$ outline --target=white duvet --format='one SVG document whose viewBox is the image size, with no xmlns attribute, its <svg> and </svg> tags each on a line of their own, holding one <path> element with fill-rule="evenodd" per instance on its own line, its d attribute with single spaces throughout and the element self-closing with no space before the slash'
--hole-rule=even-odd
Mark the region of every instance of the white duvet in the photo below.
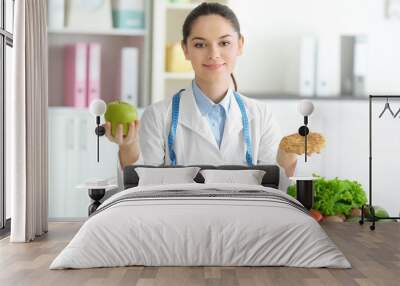
<svg viewBox="0 0 400 286">
<path fill-rule="evenodd" d="M 298 208 L 277 200 L 265 200 L 261 198 L 211 197 L 199 197 L 147 198 L 121 201 L 113 204 L 118 199 L 131 193 L 151 191 L 186 190 L 207 192 L 207 189 L 213 188 L 219 191 L 260 190 L 294 201 L 291 197 L 276 189 L 251 185 L 225 184 L 192 184 L 136 187 L 121 192 L 111 197 L 99 207 L 99 212 L 87 220 L 72 240 L 50 265 L 50 269 L 106 267 L 134 265 L 157 266 L 195 266 L 280 266 L 350 268 L 350 263 L 313 218 Z"/>
</svg>

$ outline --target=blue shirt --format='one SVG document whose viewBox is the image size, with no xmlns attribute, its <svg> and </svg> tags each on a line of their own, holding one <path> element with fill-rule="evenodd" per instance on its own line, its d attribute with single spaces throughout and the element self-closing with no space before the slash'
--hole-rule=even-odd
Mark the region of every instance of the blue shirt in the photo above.
<svg viewBox="0 0 400 286">
<path fill-rule="evenodd" d="M 223 135 L 226 118 L 228 113 L 229 113 L 232 91 L 231 89 L 228 89 L 227 93 L 220 103 L 216 104 L 203 93 L 195 81 L 194 79 L 192 82 L 192 88 L 196 103 L 202 115 L 207 117 L 210 127 L 217 143 L 219 147 L 221 143 Z"/>
</svg>

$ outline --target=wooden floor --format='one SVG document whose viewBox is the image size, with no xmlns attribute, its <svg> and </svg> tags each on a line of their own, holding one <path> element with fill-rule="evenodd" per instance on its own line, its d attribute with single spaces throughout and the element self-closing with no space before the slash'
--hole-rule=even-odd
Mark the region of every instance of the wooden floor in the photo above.
<svg viewBox="0 0 400 286">
<path fill-rule="evenodd" d="M 8 238 L 0 241 L 0 286 L 35 285 L 66 285 L 70 286 L 81 285 L 138 285 L 142 286 L 159 285 L 173 286 L 186 285 L 250 285 L 260 286 L 265 285 L 364 285 L 400 285 L 400 223 L 379 223 L 375 231 L 370 231 L 367 225 L 362 226 L 352 223 L 335 223 L 323 224 L 324 229 L 343 252 L 354 268 L 348 270 L 336 269 L 314 269 L 279 267 L 129 267 L 76 270 L 48 270 L 49 265 L 55 257 L 66 245 L 80 227 L 80 223 L 53 223 L 49 224 L 49 233 L 43 237 L 31 243 L 23 244 L 10 244 Z"/>
</svg>

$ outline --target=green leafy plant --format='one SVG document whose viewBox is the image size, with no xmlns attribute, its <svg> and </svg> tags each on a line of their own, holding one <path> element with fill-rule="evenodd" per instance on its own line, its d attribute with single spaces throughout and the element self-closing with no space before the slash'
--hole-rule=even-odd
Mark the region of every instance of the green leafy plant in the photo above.
<svg viewBox="0 0 400 286">
<path fill-rule="evenodd" d="M 313 174 L 313 177 L 317 177 L 314 181 L 314 187 L 315 193 L 313 209 L 319 210 L 323 215 L 328 216 L 332 215 L 343 214 L 347 216 L 350 215 L 353 208 L 359 208 L 367 202 L 366 195 L 360 183 L 356 181 L 345 180 L 341 180 L 336 177 L 335 179 L 328 180 L 323 177 Z M 292 185 L 288 187 L 288 194 L 296 198 L 296 185 Z"/>
</svg>

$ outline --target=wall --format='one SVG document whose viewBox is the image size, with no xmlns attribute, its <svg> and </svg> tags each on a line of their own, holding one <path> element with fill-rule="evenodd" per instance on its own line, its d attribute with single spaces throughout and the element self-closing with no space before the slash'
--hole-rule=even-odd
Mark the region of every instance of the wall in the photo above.
<svg viewBox="0 0 400 286">
<path fill-rule="evenodd" d="M 396 51 L 400 50 L 400 37 L 396 36 L 400 30 L 400 20 L 390 20 L 384 19 L 384 0 L 283 0 L 279 1 L 267 0 L 257 0 L 249 1 L 231 0 L 230 5 L 238 16 L 245 39 L 245 51 L 237 63 L 236 74 L 240 88 L 243 92 L 272 94 L 281 93 L 292 93 L 297 90 L 298 80 L 299 61 L 298 57 L 300 37 L 308 35 L 335 38 L 338 46 L 339 34 L 365 34 L 369 37 L 368 68 L 367 91 L 372 92 L 391 93 L 400 93 L 400 82 L 398 78 L 400 66 L 400 56 Z M 331 72 L 336 72 L 333 68 Z"/>
<path fill-rule="evenodd" d="M 299 157 L 295 176 L 307 176 L 316 173 L 329 179 L 335 178 L 355 180 L 361 183 L 368 197 L 369 185 L 369 111 L 368 100 L 364 100 L 313 100 L 315 109 L 309 120 L 309 127 L 312 132 L 321 132 L 325 137 L 327 142 L 326 147 L 321 153 L 312 155 L 305 164 L 303 156 Z M 397 180 L 398 174 L 397 161 L 400 157 L 399 147 L 400 143 L 399 123 L 398 118 L 394 119 L 386 115 L 379 120 L 378 116 L 384 108 L 385 99 L 374 100 L 372 107 L 373 120 L 372 127 L 372 147 L 373 169 L 372 181 L 373 195 L 373 204 L 382 206 L 393 216 L 398 216 L 400 211 L 400 193 Z M 302 123 L 302 117 L 297 111 L 298 100 L 264 100 L 270 105 L 275 117 L 281 126 L 283 136 L 295 133 Z M 392 103 L 393 109 L 397 111 L 400 107 L 400 100 Z"/>
<path fill-rule="evenodd" d="M 329 36 L 338 36 L 342 34 L 366 34 L 369 38 L 367 93 L 386 94 L 400 93 L 400 20 L 385 19 L 385 0 L 283 0 L 279 1 L 267 0 L 257 0 L 249 1 L 231 0 L 230 5 L 238 16 L 245 39 L 245 51 L 239 60 L 235 71 L 240 89 L 244 93 L 270 94 L 289 93 L 296 90 L 298 65 L 298 50 L 300 35 Z M 310 125 L 313 130 L 323 133 L 327 139 L 327 146 L 322 154 L 311 157 L 306 165 L 303 157 L 299 159 L 297 175 L 308 175 L 314 172 L 326 177 L 356 180 L 362 184 L 367 194 L 369 189 L 368 100 L 341 101 L 323 100 L 314 100 L 316 109 L 310 120 Z M 394 216 L 398 216 L 400 208 L 400 192 L 396 188 L 398 183 L 396 179 L 397 173 L 396 161 L 399 155 L 400 138 L 398 130 L 398 119 L 377 118 L 384 105 L 383 101 L 374 103 L 373 138 L 373 203 L 385 207 Z M 298 102 L 289 100 L 267 100 L 271 105 L 285 135 L 296 132 L 302 120 L 296 109 Z M 400 107 L 400 101 L 393 101 L 392 106 L 396 112 Z"/>
<path fill-rule="evenodd" d="M 381 93 L 379 94 L 395 93 L 400 94 L 400 81 L 399 77 L 400 71 L 400 19 L 384 19 L 384 8 L 385 4 L 383 0 L 369 0 L 369 18 L 368 25 L 370 41 L 369 52 L 369 61 L 368 72 L 370 77 L 369 86 L 370 93 Z"/>
</svg>

